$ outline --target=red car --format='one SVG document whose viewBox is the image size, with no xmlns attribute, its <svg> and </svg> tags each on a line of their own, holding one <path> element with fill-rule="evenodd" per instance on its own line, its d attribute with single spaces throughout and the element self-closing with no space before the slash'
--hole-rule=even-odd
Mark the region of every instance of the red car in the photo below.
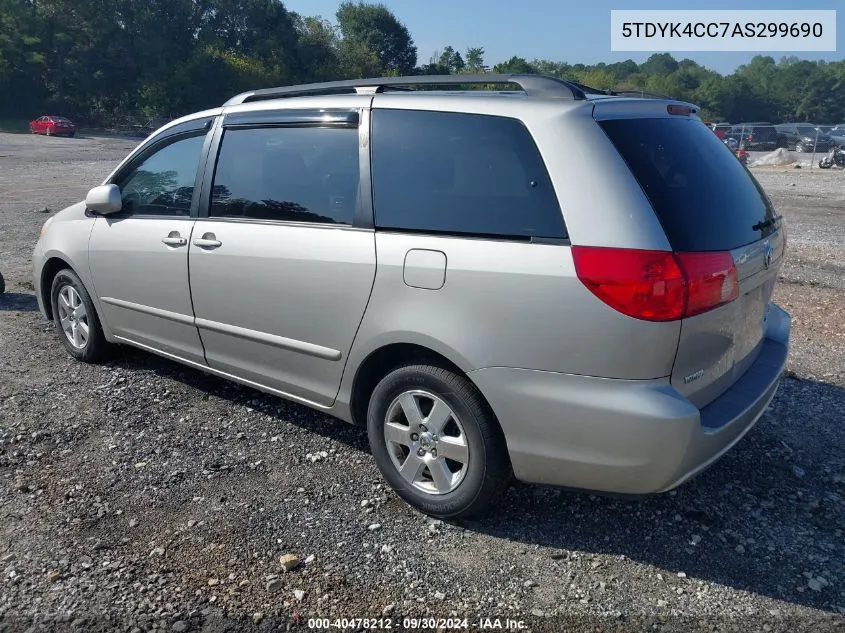
<svg viewBox="0 0 845 633">
<path fill-rule="evenodd" d="M 69 120 L 63 117 L 53 116 L 46 115 L 40 117 L 29 124 L 31 133 L 39 134 L 74 137 L 76 130 L 76 126 Z"/>
</svg>

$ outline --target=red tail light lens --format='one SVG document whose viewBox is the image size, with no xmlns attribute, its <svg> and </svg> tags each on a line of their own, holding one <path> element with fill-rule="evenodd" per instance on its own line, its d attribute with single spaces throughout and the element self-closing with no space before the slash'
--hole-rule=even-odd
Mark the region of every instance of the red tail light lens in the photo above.
<svg viewBox="0 0 845 633">
<path fill-rule="evenodd" d="M 686 299 L 684 276 L 671 252 L 573 246 L 572 251 L 578 278 L 600 299 L 618 311 L 629 316 L 650 321 L 672 321 L 682 317 Z"/>
<path fill-rule="evenodd" d="M 700 314 L 734 300 L 739 296 L 739 286 L 737 272 L 731 253 L 725 252 L 717 253 L 677 253 L 676 257 L 685 275 L 687 288 L 687 303 L 684 316 L 688 317 Z"/>
<path fill-rule="evenodd" d="M 738 297 L 739 287 L 736 268 L 730 253 L 676 253 L 660 251 L 573 246 L 572 250 L 577 276 L 593 294 L 617 311 L 635 318 L 651 321 L 670 321 L 699 314 L 734 300 Z"/>
</svg>

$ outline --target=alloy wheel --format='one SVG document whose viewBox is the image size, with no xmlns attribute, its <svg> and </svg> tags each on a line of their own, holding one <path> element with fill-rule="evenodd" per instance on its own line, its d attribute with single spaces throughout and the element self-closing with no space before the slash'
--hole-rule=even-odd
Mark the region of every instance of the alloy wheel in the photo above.
<svg viewBox="0 0 845 633">
<path fill-rule="evenodd" d="M 77 290 L 71 285 L 65 285 L 60 288 L 58 295 L 58 315 L 61 326 L 68 340 L 74 348 L 81 350 L 85 348 L 89 340 L 90 324 L 86 308 Z"/>
<path fill-rule="evenodd" d="M 470 458 L 468 442 L 461 421 L 448 404 L 438 396 L 428 391 L 416 389 L 405 391 L 395 398 L 388 408 L 384 428 L 384 436 L 391 462 L 405 481 L 419 491 L 432 495 L 443 495 L 453 491 L 461 484 L 467 472 Z"/>
</svg>

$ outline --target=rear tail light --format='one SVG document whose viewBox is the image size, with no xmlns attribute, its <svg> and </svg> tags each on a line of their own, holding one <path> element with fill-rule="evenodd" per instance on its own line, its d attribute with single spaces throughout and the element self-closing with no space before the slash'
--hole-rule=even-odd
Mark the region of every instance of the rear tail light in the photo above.
<svg viewBox="0 0 845 633">
<path fill-rule="evenodd" d="M 739 287 L 737 271 L 730 252 L 719 252 L 717 253 L 676 253 L 675 255 L 684 273 L 686 283 L 687 299 L 684 317 L 697 315 L 737 299 L 739 295 Z"/>
<path fill-rule="evenodd" d="M 685 279 L 672 252 L 586 247 L 574 246 L 572 250 L 578 278 L 600 299 L 623 314 L 637 318 L 652 321 L 670 321 L 682 318 L 686 302 Z"/>
<path fill-rule="evenodd" d="M 572 250 L 577 276 L 591 292 L 608 305 L 627 316 L 649 321 L 672 321 L 702 313 L 734 300 L 738 297 L 739 289 L 737 271 L 730 253 L 677 253 L 660 251 L 574 246 Z"/>
</svg>

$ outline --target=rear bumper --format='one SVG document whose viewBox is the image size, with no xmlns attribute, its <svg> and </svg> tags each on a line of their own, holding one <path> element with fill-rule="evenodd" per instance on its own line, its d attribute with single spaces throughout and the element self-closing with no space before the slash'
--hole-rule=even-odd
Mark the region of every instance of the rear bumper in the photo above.
<svg viewBox="0 0 845 633">
<path fill-rule="evenodd" d="M 699 410 L 669 384 L 668 378 L 655 380 L 617 380 L 511 368 L 488 368 L 469 374 L 490 403 L 503 428 L 516 478 L 526 482 L 624 494 L 647 494 L 671 490 L 714 463 L 749 431 L 773 398 L 786 363 L 791 317 L 772 303 L 766 333 L 757 359 L 737 382 L 714 402 Z"/>
</svg>

